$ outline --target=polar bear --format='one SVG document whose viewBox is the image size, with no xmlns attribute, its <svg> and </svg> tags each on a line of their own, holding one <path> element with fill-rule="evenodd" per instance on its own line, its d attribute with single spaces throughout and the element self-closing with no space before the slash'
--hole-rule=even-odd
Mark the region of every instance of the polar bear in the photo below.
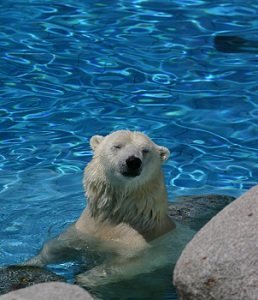
<svg viewBox="0 0 258 300">
<path fill-rule="evenodd" d="M 38 255 L 24 264 L 42 266 L 64 258 L 75 250 L 84 251 L 86 256 L 90 253 L 101 257 L 101 262 L 93 268 L 77 276 L 76 280 L 81 285 L 90 287 L 126 279 L 142 272 L 147 272 L 158 267 L 161 261 L 160 256 L 152 252 L 160 238 L 175 228 L 175 224 L 168 216 L 168 207 L 167 194 L 161 167 L 162 163 L 168 159 L 170 153 L 167 148 L 156 144 L 143 133 L 124 130 L 120 130 L 105 136 L 95 135 L 90 140 L 90 145 L 94 153 L 93 158 L 85 169 L 83 183 L 88 201 L 88 205 L 74 225 L 58 237 L 46 243 Z"/>
</svg>

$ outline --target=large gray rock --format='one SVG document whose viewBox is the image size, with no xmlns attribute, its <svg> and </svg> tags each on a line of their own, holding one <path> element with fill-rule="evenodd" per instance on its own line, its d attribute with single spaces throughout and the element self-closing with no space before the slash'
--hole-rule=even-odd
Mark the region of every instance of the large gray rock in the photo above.
<svg viewBox="0 0 258 300">
<path fill-rule="evenodd" d="M 2 296 L 0 296 L 0 300 L 93 300 L 93 299 L 88 292 L 78 286 L 65 283 L 61 282 L 50 282 L 44 283 L 36 284 L 32 286 L 14 291 L 6 294 Z"/>
<path fill-rule="evenodd" d="M 181 300 L 258 300 L 258 185 L 257 185 L 225 208 L 219 213 L 199 231 L 188 245 L 187 245 L 177 263 L 174 272 L 174 282 Z"/>
</svg>

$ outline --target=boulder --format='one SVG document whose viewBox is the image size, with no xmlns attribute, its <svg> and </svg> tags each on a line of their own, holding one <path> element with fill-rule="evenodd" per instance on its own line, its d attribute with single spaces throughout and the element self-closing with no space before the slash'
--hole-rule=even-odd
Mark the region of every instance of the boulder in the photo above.
<svg viewBox="0 0 258 300">
<path fill-rule="evenodd" d="M 8 293 L 4 295 L 0 296 L 0 300 L 58 300 L 93 300 L 93 299 L 88 292 L 78 286 L 65 283 L 61 282 L 50 282 L 44 283 L 36 284 L 32 286 Z"/>
<path fill-rule="evenodd" d="M 180 300 L 187 300 L 258 300 L 258 185 L 257 185 L 225 208 L 213 218 L 196 234 L 183 251 L 176 265 L 174 272 L 174 281 Z"/>
</svg>

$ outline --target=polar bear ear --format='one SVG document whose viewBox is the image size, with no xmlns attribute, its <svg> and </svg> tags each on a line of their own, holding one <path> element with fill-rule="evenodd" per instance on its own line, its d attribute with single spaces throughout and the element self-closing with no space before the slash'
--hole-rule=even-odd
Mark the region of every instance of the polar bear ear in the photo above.
<svg viewBox="0 0 258 300">
<path fill-rule="evenodd" d="M 94 135 L 96 136 L 91 137 L 90 141 L 90 145 L 93 151 L 95 151 L 98 146 L 104 138 L 105 137 L 98 135 Z"/>
<path fill-rule="evenodd" d="M 158 146 L 158 148 L 160 155 L 161 161 L 166 161 L 169 157 L 170 156 L 170 152 L 168 148 L 162 146 Z"/>
</svg>

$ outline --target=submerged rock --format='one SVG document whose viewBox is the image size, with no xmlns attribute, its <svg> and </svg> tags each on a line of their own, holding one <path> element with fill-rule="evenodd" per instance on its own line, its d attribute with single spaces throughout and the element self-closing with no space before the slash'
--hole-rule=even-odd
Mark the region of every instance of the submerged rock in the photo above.
<svg viewBox="0 0 258 300">
<path fill-rule="evenodd" d="M 34 299 L 41 300 L 93 300 L 89 293 L 84 290 L 84 289 L 77 286 L 61 282 L 51 282 L 47 283 L 36 284 L 36 285 L 15 291 L 9 293 L 0 297 L 0 300 L 36 300 Z"/>
<path fill-rule="evenodd" d="M 187 225 L 192 229 L 196 231 L 203 227 L 206 223 L 227 205 L 232 202 L 235 198 L 231 196 L 215 194 L 211 194 L 209 195 L 203 195 L 185 196 L 177 197 L 174 203 L 170 204 L 169 209 L 169 216 L 174 220 Z"/>
<path fill-rule="evenodd" d="M 214 45 L 216 49 L 217 50 L 221 52 L 228 53 L 252 53 L 257 54 L 258 52 L 258 42 L 257 40 L 253 40 L 247 39 L 243 37 L 235 35 L 219 35 L 221 34 L 214 36 Z"/>
<path fill-rule="evenodd" d="M 258 185 L 257 185 L 225 208 L 198 232 L 189 244 L 187 245 L 177 263 L 174 272 L 174 282 L 181 300 L 227 300 L 231 299 L 238 300 L 258 300 Z"/>
<path fill-rule="evenodd" d="M 28 266 L 20 266 L 10 266 L 0 269 L 0 294 L 8 293 L 8 292 L 19 289 L 27 287 L 37 283 L 40 283 L 52 281 L 65 281 L 65 279 L 46 269 L 38 267 Z"/>
</svg>

